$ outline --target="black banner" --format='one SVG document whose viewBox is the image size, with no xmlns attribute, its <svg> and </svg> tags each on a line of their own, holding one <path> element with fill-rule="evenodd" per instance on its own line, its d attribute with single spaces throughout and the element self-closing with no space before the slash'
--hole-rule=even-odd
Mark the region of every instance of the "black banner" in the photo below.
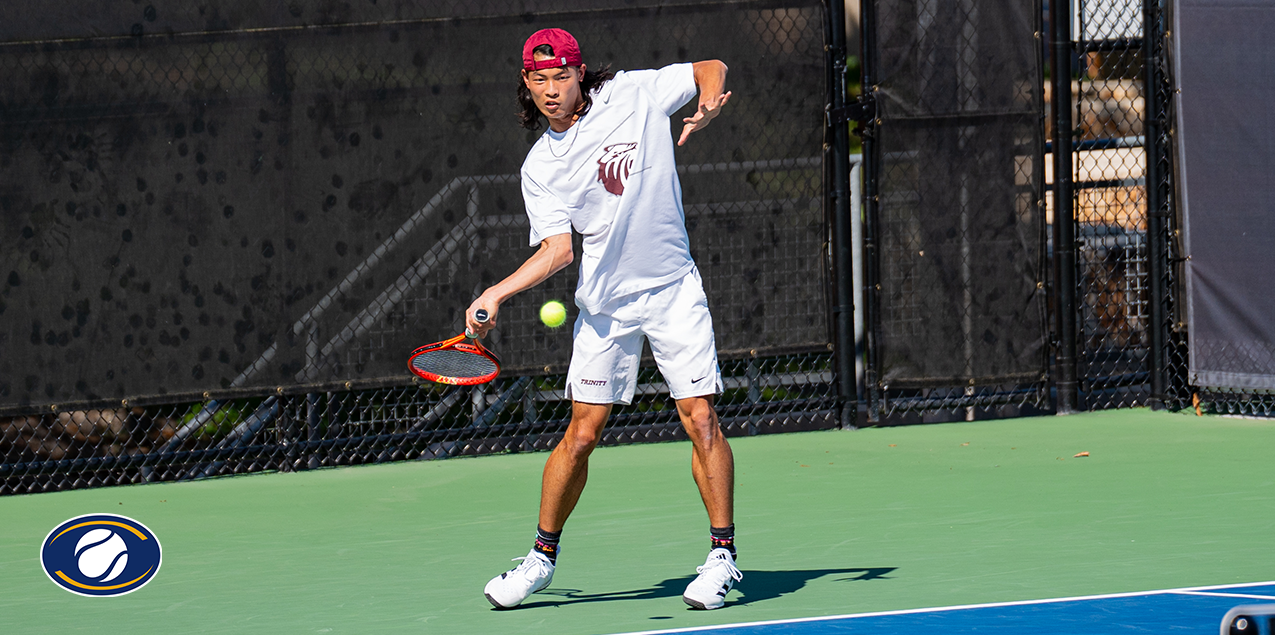
<svg viewBox="0 0 1275 635">
<path fill-rule="evenodd" d="M 870 87 L 877 104 L 875 159 L 879 166 L 879 273 L 876 352 L 878 388 L 920 388 L 1042 383 L 1046 377 L 1042 214 L 1042 76 L 1038 40 L 1039 3 L 1009 0 L 1000 2 L 878 3 L 874 10 L 876 86 Z"/>
<path fill-rule="evenodd" d="M 214 397 L 407 382 L 406 357 L 412 348 L 460 332 L 463 311 L 480 290 L 504 277 L 532 253 L 517 178 L 520 162 L 539 133 L 517 128 L 514 99 L 522 41 L 536 29 L 557 25 L 576 33 L 588 64 L 629 70 L 718 57 L 729 65 L 730 110 L 678 151 L 691 244 L 705 281 L 724 358 L 768 351 L 826 350 L 828 344 L 823 283 L 822 122 L 825 88 L 822 6 L 814 2 L 736 2 L 687 5 L 612 3 L 537 5 L 533 15 L 520 3 L 341 3 L 256 3 L 228 1 L 180 8 L 59 2 L 0 10 L 0 60 L 0 212 L 0 410 L 13 412 L 48 407 Z M 553 331 L 538 323 L 537 308 L 550 298 L 571 302 L 575 268 L 508 303 L 488 344 L 514 373 L 561 371 L 570 355 L 570 326 Z"/>
</svg>

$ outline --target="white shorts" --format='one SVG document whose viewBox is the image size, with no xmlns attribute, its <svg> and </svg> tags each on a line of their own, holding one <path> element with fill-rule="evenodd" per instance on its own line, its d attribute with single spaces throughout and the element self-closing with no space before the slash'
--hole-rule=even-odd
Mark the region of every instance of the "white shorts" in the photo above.
<svg viewBox="0 0 1275 635">
<path fill-rule="evenodd" d="M 630 404 L 635 392 L 644 337 L 649 340 L 655 360 L 673 398 L 677 399 L 720 394 L 723 388 L 711 318 L 698 269 L 694 269 L 681 279 L 654 289 L 629 295 L 609 303 L 604 314 L 592 314 L 581 310 L 575 323 L 573 351 L 569 368 L 566 395 L 571 400 L 596 404 Z"/>
</svg>

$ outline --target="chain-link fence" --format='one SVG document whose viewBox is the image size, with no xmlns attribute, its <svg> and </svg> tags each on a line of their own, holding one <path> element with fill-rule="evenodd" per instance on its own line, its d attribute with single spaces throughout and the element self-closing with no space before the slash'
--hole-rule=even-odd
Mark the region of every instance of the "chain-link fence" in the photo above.
<svg viewBox="0 0 1275 635">
<path fill-rule="evenodd" d="M 1150 395 L 1148 320 L 1150 302 L 1148 271 L 1145 120 L 1149 103 L 1145 89 L 1144 15 L 1141 1 L 1115 0 L 1091 0 L 1079 2 L 1073 76 L 1074 122 L 1076 129 L 1073 156 L 1079 299 L 1079 374 L 1083 408 L 1096 409 L 1145 405 Z"/>
<path fill-rule="evenodd" d="M 1054 47 L 1036 1 L 863 3 L 863 99 L 838 117 L 859 117 L 864 149 L 849 187 L 866 205 L 852 210 L 855 272 L 831 272 L 832 235 L 829 154 L 828 86 L 838 84 L 828 59 L 825 7 L 806 1 L 561 4 L 530 15 L 510 3 L 336 5 L 302 2 L 266 7 L 228 1 L 215 12 L 96 5 L 87 12 L 70 0 L 52 3 L 40 18 L 0 9 L 0 144 L 0 276 L 0 494 L 548 448 L 559 439 L 571 413 L 564 388 L 570 333 L 541 326 L 537 306 L 573 295 L 572 269 L 508 303 L 488 344 L 504 358 L 506 373 L 491 384 L 466 389 L 416 382 L 406 373 L 405 357 L 414 347 L 460 331 L 463 310 L 480 290 L 513 270 L 530 252 L 516 169 L 536 134 L 515 128 L 513 95 L 520 41 L 537 28 L 560 25 L 576 33 L 590 63 L 636 68 L 718 57 L 730 64 L 731 110 L 678 153 L 688 229 L 715 319 L 726 389 L 716 404 L 728 435 L 828 428 L 845 421 L 829 316 L 850 308 L 828 281 L 853 278 L 863 405 L 871 422 L 901 423 L 1023 414 L 1048 410 L 1068 345 L 1074 348 L 1081 409 L 1161 405 L 1189 411 L 1272 416 L 1275 395 L 1193 386 L 1188 376 L 1180 227 L 1174 185 L 1170 2 L 1157 0 L 1085 0 L 1074 5 L 1062 64 L 1070 82 L 1045 82 L 1043 56 Z M 684 438 L 668 392 L 647 353 L 634 404 L 616 408 L 603 444 Z M 1071 169 L 1064 206 L 1049 198 L 1055 118 L 1050 90 L 1066 90 Z M 1059 219 L 1074 222 L 1074 286 L 1051 268 Z M 1076 342 L 1061 337 L 1074 320 Z M 1056 314 L 1069 297 L 1075 311 Z"/>
<path fill-rule="evenodd" d="M 0 495 L 145 482 L 193 479 L 266 470 L 288 471 L 379 462 L 549 449 L 560 439 L 571 414 L 563 375 L 506 376 L 474 389 L 428 384 L 343 392 L 334 391 L 139 407 L 84 410 L 10 417 L 0 421 L 4 452 L 0 469 Z M 725 391 L 716 404 L 725 433 L 731 436 L 829 428 L 837 421 L 830 357 L 824 353 L 727 360 L 723 364 Z M 601 442 L 607 444 L 686 439 L 659 373 L 644 367 L 634 404 L 616 408 Z"/>
<path fill-rule="evenodd" d="M 865 84 L 876 111 L 865 127 L 865 158 L 868 333 L 867 398 L 874 415 L 887 417 L 912 410 L 945 421 L 964 408 L 966 418 L 1001 403 L 1046 406 L 1046 388 L 1079 390 L 1078 407 L 1091 410 L 1148 405 L 1269 416 L 1275 397 L 1258 391 L 1193 386 L 1187 375 L 1187 319 L 1183 307 L 1181 221 L 1176 205 L 1172 100 L 1171 3 L 1154 0 L 1086 0 L 1063 7 L 1032 7 L 1029 14 L 1063 22 L 1066 47 L 1052 48 L 1058 25 L 1014 21 L 1014 7 L 1004 7 L 987 20 L 988 3 L 865 3 Z M 1035 81 L 1023 65 L 1033 54 L 1016 50 L 1029 33 L 1038 39 L 1034 50 L 1053 53 L 1067 79 L 1065 138 L 1070 146 L 1064 218 L 1070 220 L 1062 259 L 1055 244 L 1057 207 L 1051 197 L 1038 197 L 1041 182 L 1054 183 L 1051 146 L 1040 166 L 1025 134 L 1016 134 L 1015 166 L 1016 204 L 971 195 L 971 182 L 983 187 L 1006 182 L 1005 162 L 979 144 L 995 136 L 977 128 L 975 115 L 998 95 L 977 72 L 978 64 L 990 63 L 1023 85 Z M 1007 273 L 1043 286 L 1050 300 L 1048 346 L 1041 376 L 979 385 L 974 361 L 998 345 L 970 337 L 980 331 L 975 322 L 993 312 L 978 304 L 978 283 Z M 1021 250 L 1011 258 L 1015 265 L 980 272 L 966 254 L 995 254 L 971 240 L 988 220 L 968 211 L 1018 210 L 1020 235 L 1031 234 L 1033 204 L 1045 207 L 1039 251 Z M 1021 346 L 1035 329 L 1021 312 L 1014 320 L 1021 330 L 998 326 L 989 331 Z M 1020 99 L 995 111 L 1007 121 L 1016 106 L 1026 118 L 1038 102 L 1020 89 Z M 1053 137 L 1058 118 L 1047 109 L 1042 116 L 1046 137 Z M 983 42 L 990 35 L 1011 53 L 1004 60 Z M 992 284 L 997 293 L 1029 299 L 1004 282 Z M 1049 82 L 1043 102 L 1056 104 L 1058 82 Z M 1011 416 L 1023 410 L 1002 408 L 988 415 Z M 1046 276 L 1048 260 L 1065 268 Z M 1074 322 L 1075 341 L 1065 333 Z"/>
<path fill-rule="evenodd" d="M 1275 409 L 1275 396 L 1256 391 L 1195 386 L 1188 376 L 1188 320 L 1185 311 L 1181 212 L 1176 204 L 1173 93 L 1172 3 L 1161 0 L 1084 0 L 1075 6 L 1071 90 L 1074 124 L 1072 209 L 1076 224 L 1079 387 L 1082 407 L 1091 410 L 1149 405 L 1203 412 L 1270 416 Z"/>
<path fill-rule="evenodd" d="M 517 175 L 522 158 L 540 133 L 517 128 L 515 95 L 522 41 L 536 29 L 557 25 L 575 33 L 592 68 L 635 69 L 718 57 L 729 64 L 730 112 L 677 151 L 687 226 L 713 314 L 727 387 L 718 407 L 729 434 L 831 427 L 837 421 L 826 298 L 823 114 L 826 98 L 825 9 L 814 1 L 548 3 L 527 14 L 518 2 L 259 5 L 233 0 L 192 8 L 97 6 L 84 13 L 71 1 L 51 3 L 39 19 L 0 9 L 0 144 L 0 238 L 7 275 L 0 290 L 4 355 L 0 359 L 0 490 L 5 493 L 546 447 L 565 426 L 569 410 L 562 393 L 571 332 L 541 326 L 536 309 L 548 299 L 570 300 L 576 282 L 573 268 L 509 302 L 487 344 L 503 358 L 506 374 L 486 387 L 459 389 L 413 383 L 405 364 L 412 348 L 460 332 L 464 309 L 483 288 L 511 273 L 531 252 Z M 648 352 L 636 403 L 616 410 L 607 443 L 675 438 L 681 426 Z"/>
</svg>

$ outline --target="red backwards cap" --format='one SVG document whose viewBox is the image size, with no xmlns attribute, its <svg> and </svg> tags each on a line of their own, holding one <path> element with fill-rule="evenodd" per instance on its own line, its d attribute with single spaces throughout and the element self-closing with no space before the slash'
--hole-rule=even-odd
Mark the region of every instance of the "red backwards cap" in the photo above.
<svg viewBox="0 0 1275 635">
<path fill-rule="evenodd" d="M 523 47 L 523 62 L 525 70 L 533 71 L 564 66 L 578 66 L 582 64 L 583 60 L 578 43 L 574 37 L 563 29 L 551 28 L 538 31 L 529 37 Z M 539 61 L 534 60 L 533 50 L 542 45 L 549 45 L 553 50 L 555 58 Z"/>
</svg>

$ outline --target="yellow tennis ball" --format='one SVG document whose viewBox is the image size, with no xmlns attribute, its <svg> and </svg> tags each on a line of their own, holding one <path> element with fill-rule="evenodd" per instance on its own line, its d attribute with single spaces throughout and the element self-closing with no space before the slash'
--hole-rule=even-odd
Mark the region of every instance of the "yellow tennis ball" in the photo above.
<svg viewBox="0 0 1275 635">
<path fill-rule="evenodd" d="M 547 326 L 551 328 L 555 328 L 559 327 L 565 322 L 567 313 L 566 308 L 562 303 L 556 300 L 551 300 L 543 305 L 540 310 L 540 320 Z"/>
</svg>

